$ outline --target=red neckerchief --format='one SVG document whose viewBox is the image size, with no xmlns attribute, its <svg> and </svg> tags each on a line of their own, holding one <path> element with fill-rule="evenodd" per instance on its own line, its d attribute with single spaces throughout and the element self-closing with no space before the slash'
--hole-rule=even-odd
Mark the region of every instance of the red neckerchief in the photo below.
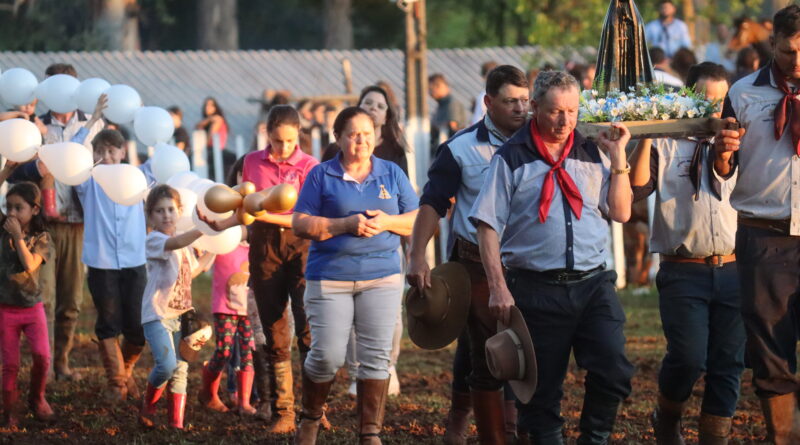
<svg viewBox="0 0 800 445">
<path fill-rule="evenodd" d="M 562 165 L 573 147 L 574 137 L 574 131 L 570 134 L 560 158 L 555 162 L 547 150 L 539 132 L 535 119 L 531 119 L 530 124 L 533 145 L 538 153 L 551 168 L 546 174 L 544 180 L 540 197 L 539 214 L 539 221 L 545 224 L 554 195 L 554 183 L 553 176 L 556 175 L 559 186 L 575 216 L 580 220 L 583 202 L 581 194 L 577 186 L 569 174 Z"/>
<path fill-rule="evenodd" d="M 774 127 L 775 139 L 779 140 L 788 125 L 791 130 L 792 143 L 796 153 L 800 156 L 800 101 L 792 91 L 784 75 L 780 70 L 774 60 L 772 63 L 772 75 L 777 87 L 785 95 L 778 103 L 774 111 Z"/>
</svg>

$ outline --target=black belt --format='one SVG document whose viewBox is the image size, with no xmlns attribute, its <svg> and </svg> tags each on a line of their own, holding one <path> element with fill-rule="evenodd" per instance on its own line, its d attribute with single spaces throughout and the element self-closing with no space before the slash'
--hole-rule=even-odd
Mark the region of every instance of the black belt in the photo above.
<svg viewBox="0 0 800 445">
<path fill-rule="evenodd" d="M 776 220 L 757 218 L 750 218 L 738 217 L 738 224 L 746 226 L 770 231 L 784 235 L 790 235 L 790 227 L 791 223 L 789 219 L 781 220 Z"/>
<path fill-rule="evenodd" d="M 475 262 L 481 264 L 482 262 L 480 254 L 479 246 L 463 239 L 457 238 L 455 242 L 455 249 L 456 255 L 459 260 Z"/>
<path fill-rule="evenodd" d="M 592 277 L 604 271 L 606 265 L 602 265 L 587 271 L 582 271 L 562 269 L 556 269 L 544 271 L 534 271 L 522 269 L 510 269 L 508 274 L 515 274 L 519 276 L 528 277 L 537 280 L 560 284 L 566 284 L 581 281 Z"/>
</svg>

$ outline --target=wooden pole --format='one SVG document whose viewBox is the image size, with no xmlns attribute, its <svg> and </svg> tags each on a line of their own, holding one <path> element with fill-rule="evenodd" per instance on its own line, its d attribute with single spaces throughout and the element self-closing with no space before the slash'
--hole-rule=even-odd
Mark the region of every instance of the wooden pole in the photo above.
<svg viewBox="0 0 800 445">
<path fill-rule="evenodd" d="M 694 0 L 683 0 L 683 15 L 684 21 L 687 25 L 689 31 L 690 37 L 690 42 L 696 43 L 696 17 L 694 4 Z"/>
</svg>

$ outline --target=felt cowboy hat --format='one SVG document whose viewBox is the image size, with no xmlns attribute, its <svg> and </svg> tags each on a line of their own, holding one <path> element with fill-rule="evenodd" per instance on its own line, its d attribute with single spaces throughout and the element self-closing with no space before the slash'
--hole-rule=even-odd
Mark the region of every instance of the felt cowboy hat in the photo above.
<svg viewBox="0 0 800 445">
<path fill-rule="evenodd" d="M 201 349 L 211 337 L 213 333 L 211 325 L 197 316 L 193 309 L 181 315 L 180 319 L 181 323 L 181 336 L 182 340 L 179 344 L 179 352 L 184 361 L 191 362 L 196 361 Z"/>
<path fill-rule="evenodd" d="M 485 347 L 487 364 L 490 372 L 496 379 L 508 382 L 517 398 L 523 403 L 528 403 L 536 390 L 537 382 L 537 364 L 535 356 L 533 343 L 527 326 L 521 313 L 516 306 L 511 306 L 510 324 L 506 326 L 498 321 L 498 333 L 486 340 Z"/>
<path fill-rule="evenodd" d="M 431 288 L 421 290 L 413 287 L 407 292 L 406 299 L 407 325 L 410 338 L 418 346 L 424 349 L 438 349 L 446 346 L 456 339 L 462 331 L 466 323 L 471 299 L 471 290 L 470 277 L 466 269 L 462 264 L 455 262 L 448 262 L 434 268 L 431 272 Z"/>
</svg>

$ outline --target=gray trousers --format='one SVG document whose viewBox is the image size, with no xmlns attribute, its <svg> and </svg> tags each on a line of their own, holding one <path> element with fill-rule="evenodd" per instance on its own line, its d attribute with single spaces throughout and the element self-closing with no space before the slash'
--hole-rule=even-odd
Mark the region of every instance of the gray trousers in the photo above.
<svg viewBox="0 0 800 445">
<path fill-rule="evenodd" d="M 351 329 L 356 329 L 356 358 L 359 363 L 358 379 L 387 379 L 395 327 L 400 308 L 404 281 L 401 273 L 373 280 L 351 281 L 307 280 L 304 302 L 312 339 L 310 351 L 305 362 L 305 370 L 311 380 L 317 382 L 325 382 L 333 379 L 338 369 L 344 365 Z"/>
</svg>

